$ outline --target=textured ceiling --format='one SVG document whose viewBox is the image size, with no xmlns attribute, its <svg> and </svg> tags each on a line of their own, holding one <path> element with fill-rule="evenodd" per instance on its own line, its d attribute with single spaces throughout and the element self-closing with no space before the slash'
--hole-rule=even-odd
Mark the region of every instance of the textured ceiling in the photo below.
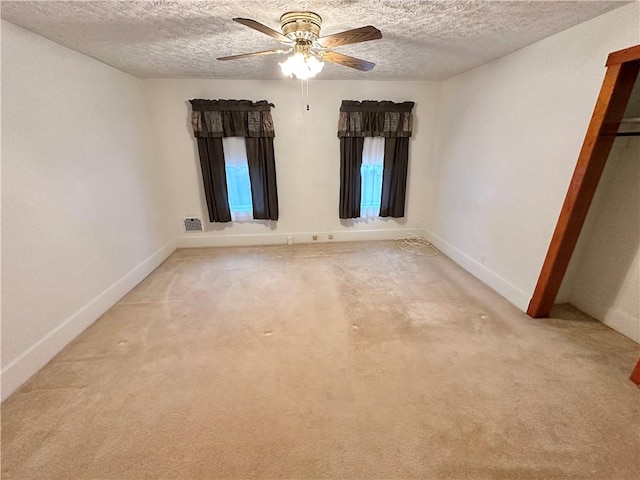
<svg viewBox="0 0 640 480">
<path fill-rule="evenodd" d="M 442 80 L 504 55 L 536 41 L 623 5 L 629 1 L 579 1 L 353 0 L 299 1 L 291 0 L 268 0 L 82 1 L 6 1 L 2 0 L 0 15 L 6 20 L 141 78 L 281 78 L 278 65 L 279 56 L 261 57 L 222 62 L 215 57 L 278 48 L 281 44 L 267 36 L 232 21 L 233 17 L 251 18 L 278 30 L 280 14 L 293 10 L 312 10 L 323 18 L 322 36 L 370 24 L 380 29 L 383 35 L 381 40 L 339 47 L 336 51 L 377 63 L 371 72 L 363 72 L 327 63 L 320 79 Z"/>
</svg>

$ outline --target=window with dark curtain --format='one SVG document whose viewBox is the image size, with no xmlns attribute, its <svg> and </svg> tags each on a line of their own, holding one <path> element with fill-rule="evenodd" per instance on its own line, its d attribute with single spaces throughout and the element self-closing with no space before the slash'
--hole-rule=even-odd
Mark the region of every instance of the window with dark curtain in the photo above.
<svg viewBox="0 0 640 480">
<path fill-rule="evenodd" d="M 278 203 L 276 173 L 273 140 L 275 133 L 270 109 L 275 106 L 265 101 L 254 102 L 247 100 L 213 100 L 195 99 L 190 101 L 192 108 L 192 123 L 194 134 L 197 140 L 205 194 L 210 222 L 230 222 L 238 215 L 249 210 L 244 203 L 251 197 L 253 219 L 266 220 L 278 220 Z M 234 142 L 222 140 L 229 137 L 244 137 L 250 192 L 237 192 L 246 182 L 242 176 L 244 162 L 238 161 L 236 153 L 242 149 L 234 148 L 234 162 L 225 162 L 225 142 L 229 151 Z M 230 189 L 234 206 L 232 210 L 229 201 Z M 234 175 L 229 180 L 226 175 Z"/>
<path fill-rule="evenodd" d="M 370 196 L 369 188 L 375 189 L 377 185 L 366 178 L 363 185 L 363 174 L 367 176 L 376 171 L 375 162 L 367 158 L 363 169 L 363 161 L 364 139 L 368 137 L 384 137 L 384 154 L 382 162 L 382 180 L 379 213 L 379 217 L 403 217 L 405 209 L 409 146 L 409 139 L 412 133 L 413 115 L 412 117 L 413 102 L 396 103 L 388 101 L 352 101 L 344 100 L 341 105 L 338 126 L 338 136 L 340 140 L 340 194 L 339 217 L 343 219 L 371 216 L 371 212 L 361 211 L 363 205 L 368 208 L 373 204 L 369 199 L 363 203 L 362 195 Z"/>
</svg>

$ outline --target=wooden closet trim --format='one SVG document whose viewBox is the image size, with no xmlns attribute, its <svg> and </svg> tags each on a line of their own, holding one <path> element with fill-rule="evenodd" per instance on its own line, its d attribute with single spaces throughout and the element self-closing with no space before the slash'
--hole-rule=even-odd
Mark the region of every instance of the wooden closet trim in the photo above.
<svg viewBox="0 0 640 480">
<path fill-rule="evenodd" d="M 550 313 L 576 244 L 612 146 L 640 68 L 640 44 L 626 49 L 610 53 L 606 62 L 607 70 L 562 208 L 532 297 L 526 313 L 533 318 L 548 317 Z"/>
</svg>

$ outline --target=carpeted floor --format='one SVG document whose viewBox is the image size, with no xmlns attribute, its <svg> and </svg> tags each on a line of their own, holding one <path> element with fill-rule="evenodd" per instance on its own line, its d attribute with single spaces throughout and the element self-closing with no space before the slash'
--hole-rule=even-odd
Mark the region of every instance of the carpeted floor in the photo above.
<svg viewBox="0 0 640 480">
<path fill-rule="evenodd" d="M 252 248 L 179 250 L 2 405 L 2 479 L 312 479 L 424 478 L 429 479 L 640 479 L 640 390 L 627 379 L 640 353 L 639 345 L 571 309 L 559 309 L 555 319 L 533 321 L 445 257 L 419 257 L 397 248 L 393 241 Z"/>
</svg>

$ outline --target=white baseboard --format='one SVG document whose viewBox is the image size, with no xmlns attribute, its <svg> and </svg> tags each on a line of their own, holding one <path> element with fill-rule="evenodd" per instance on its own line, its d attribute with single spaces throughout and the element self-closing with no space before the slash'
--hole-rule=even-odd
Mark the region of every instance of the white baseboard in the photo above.
<svg viewBox="0 0 640 480">
<path fill-rule="evenodd" d="M 584 296 L 577 297 L 571 296 L 568 303 L 620 333 L 637 343 L 640 343 L 640 319 L 634 317 L 618 309 L 609 307 L 604 305 Z"/>
<path fill-rule="evenodd" d="M 162 263 L 175 249 L 175 241 L 170 241 L 155 252 L 70 317 L 65 320 L 59 325 L 3 368 L 0 375 L 1 389 L 1 397 L 3 401 L 16 390 L 47 363 L 77 336 L 88 327 Z"/>
<path fill-rule="evenodd" d="M 514 285 L 484 265 L 478 262 L 459 249 L 430 231 L 424 229 L 424 234 L 425 238 L 435 245 L 440 251 L 477 278 L 508 300 L 522 311 L 526 312 L 531 296 Z"/>
<path fill-rule="evenodd" d="M 397 229 L 354 230 L 331 232 L 313 232 L 253 234 L 240 234 L 236 235 L 204 233 L 195 233 L 182 235 L 177 238 L 177 248 L 248 246 L 286 245 L 290 236 L 294 244 L 355 241 L 391 240 L 411 235 L 422 235 L 424 230 L 417 228 L 402 228 Z M 334 235 L 332 241 L 328 238 L 330 234 Z M 318 236 L 317 240 L 313 240 L 314 235 Z"/>
<path fill-rule="evenodd" d="M 612 309 L 607 312 L 602 322 L 606 325 L 629 338 L 635 342 L 640 344 L 640 319 L 634 317 L 620 310 Z"/>
</svg>

